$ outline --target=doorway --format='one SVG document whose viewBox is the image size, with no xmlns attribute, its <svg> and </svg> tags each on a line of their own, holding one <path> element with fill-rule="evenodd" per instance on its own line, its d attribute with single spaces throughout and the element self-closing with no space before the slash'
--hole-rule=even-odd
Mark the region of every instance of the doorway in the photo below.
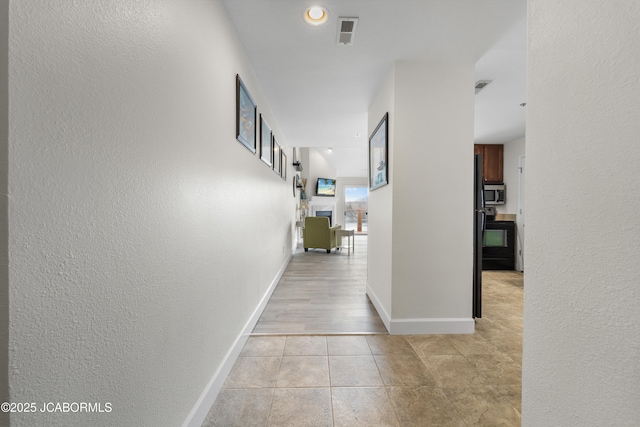
<svg viewBox="0 0 640 427">
<path fill-rule="evenodd" d="M 365 186 L 345 186 L 344 190 L 345 210 L 344 214 L 345 229 L 354 230 L 356 234 L 367 234 L 368 200 L 368 188 Z"/>
<path fill-rule="evenodd" d="M 518 197 L 518 205 L 516 219 L 516 223 L 518 228 L 517 233 L 518 238 L 516 246 L 517 250 L 517 269 L 524 272 L 524 249 L 525 227 L 525 161 L 526 157 L 524 155 L 519 157 L 519 173 L 518 186 L 519 190 Z"/>
</svg>

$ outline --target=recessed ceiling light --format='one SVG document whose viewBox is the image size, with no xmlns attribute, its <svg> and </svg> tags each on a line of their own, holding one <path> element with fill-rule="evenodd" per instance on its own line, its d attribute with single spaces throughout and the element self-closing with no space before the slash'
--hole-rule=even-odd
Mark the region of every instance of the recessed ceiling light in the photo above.
<svg viewBox="0 0 640 427">
<path fill-rule="evenodd" d="M 356 133 L 355 136 L 355 138 L 360 138 L 360 134 Z"/>
<path fill-rule="evenodd" d="M 318 26 L 323 24 L 327 22 L 328 18 L 328 13 L 327 9 L 321 6 L 312 6 L 305 11 L 304 16 L 305 21 L 309 24 L 314 26 Z"/>
<path fill-rule="evenodd" d="M 327 152 L 329 153 L 333 153 L 331 152 L 333 151 L 331 147 L 329 147 L 328 149 L 327 147 Z"/>
</svg>

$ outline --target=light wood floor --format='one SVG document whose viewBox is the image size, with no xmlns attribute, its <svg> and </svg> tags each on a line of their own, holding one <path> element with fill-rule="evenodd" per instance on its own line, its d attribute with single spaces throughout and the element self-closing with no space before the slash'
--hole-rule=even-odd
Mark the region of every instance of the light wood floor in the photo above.
<svg viewBox="0 0 640 427">
<path fill-rule="evenodd" d="M 328 255 L 325 250 L 311 250 L 304 252 L 301 243 L 292 258 L 254 330 L 252 335 L 275 334 L 333 334 L 388 333 L 366 293 L 367 267 L 367 235 L 355 235 L 355 249 L 349 254 L 346 248 L 338 252 L 334 250 Z"/>
</svg>

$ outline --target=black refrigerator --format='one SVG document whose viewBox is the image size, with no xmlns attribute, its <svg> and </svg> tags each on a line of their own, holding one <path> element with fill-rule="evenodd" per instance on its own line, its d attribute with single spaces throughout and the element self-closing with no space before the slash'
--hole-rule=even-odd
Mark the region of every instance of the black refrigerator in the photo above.
<svg viewBox="0 0 640 427">
<path fill-rule="evenodd" d="M 474 202 L 473 249 L 473 299 L 472 318 L 482 318 L 482 270 L 483 248 L 483 238 L 486 218 L 484 194 L 484 187 L 482 171 L 482 155 L 475 153 L 474 166 Z"/>
</svg>

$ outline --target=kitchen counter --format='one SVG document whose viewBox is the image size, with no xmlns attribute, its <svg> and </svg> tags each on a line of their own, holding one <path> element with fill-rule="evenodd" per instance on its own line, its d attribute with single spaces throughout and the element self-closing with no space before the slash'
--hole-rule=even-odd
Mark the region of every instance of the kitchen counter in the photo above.
<svg viewBox="0 0 640 427">
<path fill-rule="evenodd" d="M 494 221 L 510 221 L 515 222 L 516 220 L 516 214 L 496 214 Z"/>
</svg>

